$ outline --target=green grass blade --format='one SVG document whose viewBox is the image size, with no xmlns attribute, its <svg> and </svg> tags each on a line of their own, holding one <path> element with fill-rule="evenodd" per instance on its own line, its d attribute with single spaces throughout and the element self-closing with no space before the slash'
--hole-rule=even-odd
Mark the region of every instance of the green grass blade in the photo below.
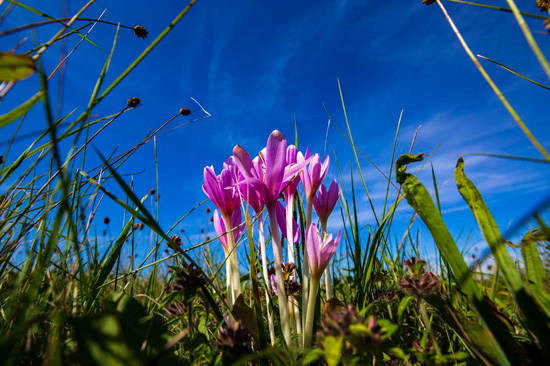
<svg viewBox="0 0 550 366">
<path fill-rule="evenodd" d="M 64 26 L 66 25 L 62 22 L 57 20 L 53 17 L 43 12 L 29 6 L 21 3 L 15 0 L 8 0 L 9 2 L 18 6 L 33 13 L 53 21 L 55 21 Z M 84 35 L 78 32 L 76 32 L 78 35 L 94 46 L 100 49 L 101 49 L 99 46 L 90 40 Z M 70 27 L 67 27 L 73 31 L 76 31 Z"/>
<path fill-rule="evenodd" d="M 478 54 L 477 57 L 484 59 L 491 62 L 508 71 L 532 83 L 536 85 L 545 89 L 550 90 L 550 87 L 547 86 L 537 82 L 506 66 L 502 64 L 487 57 Z"/>
<path fill-rule="evenodd" d="M 447 1 L 464 4 L 469 5 L 486 8 L 496 10 L 512 13 L 514 12 L 511 9 L 502 7 L 488 5 L 486 4 L 476 3 L 468 1 L 458 0 L 447 0 Z M 548 19 L 548 17 L 543 16 L 535 14 L 524 12 L 520 12 L 524 16 L 542 20 Z"/>
<path fill-rule="evenodd" d="M 512 11 L 528 43 L 536 57 L 541 65 L 547 76 L 550 80 L 550 65 L 540 49 L 531 32 L 521 13 L 513 0 L 506 0 Z"/>
<path fill-rule="evenodd" d="M 6 126 L 17 119 L 22 116 L 26 113 L 44 96 L 44 92 L 41 90 L 28 100 L 22 104 L 15 108 L 9 112 L 0 116 L 0 129 Z"/>
</svg>

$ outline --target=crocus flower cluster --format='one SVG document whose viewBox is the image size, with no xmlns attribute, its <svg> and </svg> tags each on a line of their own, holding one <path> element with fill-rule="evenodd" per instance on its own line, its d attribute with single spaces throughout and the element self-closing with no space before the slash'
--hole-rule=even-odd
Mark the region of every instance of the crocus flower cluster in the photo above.
<svg viewBox="0 0 550 366">
<path fill-rule="evenodd" d="M 250 206 L 257 217 L 257 239 L 262 262 L 262 272 L 266 286 L 266 293 L 271 286 L 279 299 L 281 329 L 287 345 L 296 345 L 291 336 L 292 332 L 304 335 L 301 342 L 304 347 L 310 347 L 314 308 L 320 279 L 337 249 L 341 235 L 339 231 L 336 238 L 326 232 L 327 221 L 338 200 L 339 190 L 336 181 L 332 182 L 328 191 L 322 183 L 328 172 L 330 160 L 327 156 L 322 163 L 319 154 L 311 154 L 308 147 L 304 155 L 293 145 L 289 145 L 281 132 L 273 130 L 265 146 L 254 159 L 240 144 L 234 147 L 232 156 L 224 162 L 222 172 L 217 176 L 213 167 L 205 167 L 203 190 L 217 208 L 214 214 L 214 227 L 225 252 L 229 306 L 233 305 L 241 291 L 237 252 L 237 243 L 244 229 L 241 208 L 246 215 Z M 303 187 L 307 208 L 305 248 L 300 256 L 304 261 L 301 266 L 302 272 L 302 296 L 303 302 L 301 307 L 292 299 L 295 291 L 301 289 L 293 270 L 284 274 L 284 268 L 298 268 L 295 264 L 296 252 L 295 244 L 300 241 L 300 228 L 294 217 L 294 199 L 299 193 L 300 182 Z M 267 211 L 273 252 L 274 272 L 269 276 L 263 216 Z M 269 296 L 266 296 L 269 327 L 272 344 L 276 339 L 269 303 Z M 313 207 L 317 213 L 322 231 L 312 222 Z M 283 240 L 286 240 L 286 261 L 283 252 Z M 328 292 L 330 277 L 326 276 Z M 290 287 L 289 283 L 297 284 Z"/>
</svg>

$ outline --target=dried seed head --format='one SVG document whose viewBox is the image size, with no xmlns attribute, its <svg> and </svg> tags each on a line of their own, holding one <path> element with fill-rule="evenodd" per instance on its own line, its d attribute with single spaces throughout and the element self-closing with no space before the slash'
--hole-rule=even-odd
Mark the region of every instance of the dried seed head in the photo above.
<svg viewBox="0 0 550 366">
<path fill-rule="evenodd" d="M 155 189 L 151 188 L 153 189 L 150 189 L 149 193 L 151 196 L 155 194 L 156 190 L 155 192 Z"/>
<path fill-rule="evenodd" d="M 191 114 L 191 110 L 187 108 L 181 108 L 179 111 L 180 114 L 184 116 L 188 116 L 187 115 Z"/>
<path fill-rule="evenodd" d="M 138 223 L 134 223 L 133 228 L 133 230 L 137 230 L 140 226 L 140 224 Z"/>
<path fill-rule="evenodd" d="M 145 27 L 144 27 L 140 25 L 136 25 L 133 29 L 135 35 L 139 38 L 143 39 L 147 38 L 148 32 Z"/>
<path fill-rule="evenodd" d="M 210 239 L 210 237 L 209 236 L 205 236 L 205 241 L 209 241 Z"/>
<path fill-rule="evenodd" d="M 142 223 L 139 224 L 139 229 L 142 230 L 144 229 L 144 224 Z"/>
<path fill-rule="evenodd" d="M 108 217 L 106 217 L 103 219 L 103 223 L 108 225 L 110 222 L 110 218 Z"/>
<path fill-rule="evenodd" d="M 214 221 L 214 217 L 210 217 L 210 222 L 213 222 Z"/>
<path fill-rule="evenodd" d="M 211 211 L 211 209 L 210 208 L 206 208 L 205 211 L 206 213 L 210 213 Z"/>
<path fill-rule="evenodd" d="M 430 5 L 434 3 L 435 2 L 437 1 L 435 0 L 423 0 L 422 3 L 428 5 Z"/>
<path fill-rule="evenodd" d="M 173 235 L 171 238 L 173 243 L 178 246 L 181 246 L 182 244 L 182 239 L 177 235 Z"/>
<path fill-rule="evenodd" d="M 133 108 L 137 107 L 140 103 L 140 98 L 136 97 L 133 97 L 127 100 L 127 106 L 131 108 Z"/>
<path fill-rule="evenodd" d="M 544 11 L 549 11 L 550 9 L 550 0 L 537 0 L 536 2 L 536 6 L 540 8 L 541 12 Z"/>
<path fill-rule="evenodd" d="M 543 25 L 547 32 L 550 33 L 550 19 L 545 19 L 543 23 Z"/>
</svg>

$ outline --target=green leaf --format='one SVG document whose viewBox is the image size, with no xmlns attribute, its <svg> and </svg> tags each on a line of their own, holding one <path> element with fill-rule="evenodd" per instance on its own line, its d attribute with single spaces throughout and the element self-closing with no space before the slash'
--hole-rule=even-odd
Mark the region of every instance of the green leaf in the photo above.
<svg viewBox="0 0 550 366">
<path fill-rule="evenodd" d="M 487 243 L 511 293 L 513 293 L 518 305 L 526 320 L 526 325 L 535 335 L 544 350 L 550 350 L 550 322 L 547 316 L 540 308 L 527 288 L 525 287 L 519 271 L 509 253 L 504 239 L 501 235 L 499 228 L 490 211 L 476 187 L 471 180 L 468 179 L 464 172 L 464 161 L 462 157 L 457 162 L 455 173 L 455 179 L 460 193 L 469 206 L 480 228 Z"/>
<path fill-rule="evenodd" d="M 141 304 L 135 298 L 123 293 L 113 293 L 105 298 L 103 306 L 105 313 L 101 315 L 96 315 L 73 319 L 74 337 L 78 344 L 78 351 L 82 360 L 89 360 L 86 364 L 97 365 L 144 365 L 148 360 L 151 364 L 162 365 L 179 365 L 178 359 L 172 352 L 168 352 L 165 346 L 171 338 L 170 334 L 157 316 L 149 316 Z"/>
<path fill-rule="evenodd" d="M 310 364 L 318 360 L 323 353 L 324 352 L 320 349 L 318 347 L 307 352 L 303 359 L 303 364 L 306 365 Z"/>
<path fill-rule="evenodd" d="M 36 104 L 43 97 L 44 93 L 40 90 L 38 93 L 22 104 L 15 108 L 9 112 L 0 116 L 0 128 L 4 127 L 17 119 L 22 116 Z"/>
<path fill-rule="evenodd" d="M 514 346 L 515 342 L 509 333 L 500 331 L 499 323 L 484 299 L 480 288 L 473 278 L 469 269 L 456 244 L 444 222 L 440 212 L 435 205 L 428 191 L 418 178 L 406 171 L 405 164 L 422 160 L 424 154 L 413 155 L 407 154 L 401 156 L 396 162 L 396 181 L 402 184 L 402 188 L 408 203 L 419 215 L 428 228 L 443 258 L 450 266 L 458 283 L 474 306 L 477 313 L 487 329 L 492 333 L 496 342 L 500 364 L 509 365 L 515 361 L 519 362 L 519 357 L 514 352 Z"/>
<path fill-rule="evenodd" d="M 235 319 L 236 320 L 241 321 L 243 325 L 247 328 L 254 337 L 258 337 L 258 327 L 254 310 L 245 303 L 244 298 L 241 293 L 237 298 L 231 312 Z"/>
<path fill-rule="evenodd" d="M 332 336 L 326 336 L 324 342 L 325 358 L 328 366 L 336 366 L 339 364 L 342 354 L 342 348 L 344 339 L 341 335 L 337 338 Z"/>
<path fill-rule="evenodd" d="M 21 80 L 30 77 L 35 71 L 35 64 L 34 60 L 31 56 L 19 54 L 15 54 L 7 52 L 0 52 L 0 82 L 7 82 Z"/>
<path fill-rule="evenodd" d="M 75 338 L 78 343 L 79 353 L 93 365 L 132 366 L 136 366 L 141 365 L 141 361 L 137 354 L 126 344 L 122 335 L 122 331 L 121 326 L 117 319 L 114 315 L 105 315 L 107 316 L 76 319 L 73 321 L 75 332 Z"/>
<path fill-rule="evenodd" d="M 537 241 L 540 240 L 540 230 L 531 230 L 525 235 L 521 241 L 521 251 L 524 262 L 527 279 L 532 286 L 542 290 L 543 281 L 546 279 L 546 274 L 544 267 L 537 245 Z"/>
<path fill-rule="evenodd" d="M 399 305 L 398 308 L 398 323 L 401 324 L 402 322 L 403 314 L 404 312 L 407 308 L 410 302 L 413 298 L 412 296 L 406 296 L 401 300 Z"/>
</svg>

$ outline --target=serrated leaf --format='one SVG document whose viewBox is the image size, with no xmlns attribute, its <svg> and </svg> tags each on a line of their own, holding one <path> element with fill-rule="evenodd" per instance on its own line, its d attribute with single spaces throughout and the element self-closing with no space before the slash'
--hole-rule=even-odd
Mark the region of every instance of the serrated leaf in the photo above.
<svg viewBox="0 0 550 366">
<path fill-rule="evenodd" d="M 21 80 L 30 77 L 35 71 L 35 64 L 34 60 L 31 56 L 27 55 L 19 54 L 15 54 L 7 52 L 0 52 L 0 82 L 7 82 Z"/>
</svg>

